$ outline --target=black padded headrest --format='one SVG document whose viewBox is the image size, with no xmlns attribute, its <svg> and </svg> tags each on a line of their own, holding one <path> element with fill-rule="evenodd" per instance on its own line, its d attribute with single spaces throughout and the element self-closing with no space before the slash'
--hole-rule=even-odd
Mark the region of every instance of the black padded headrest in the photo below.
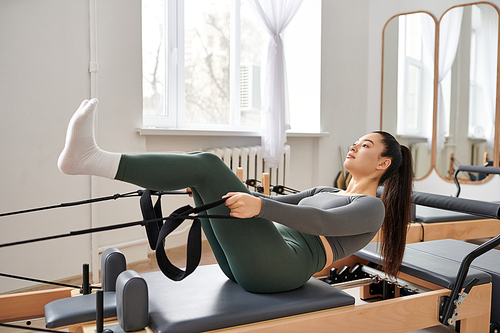
<svg viewBox="0 0 500 333">
<path fill-rule="evenodd" d="M 447 210 L 491 218 L 500 219 L 500 204 L 495 203 L 447 196 L 429 193 L 415 191 L 412 195 L 412 200 L 414 204 Z"/>
</svg>

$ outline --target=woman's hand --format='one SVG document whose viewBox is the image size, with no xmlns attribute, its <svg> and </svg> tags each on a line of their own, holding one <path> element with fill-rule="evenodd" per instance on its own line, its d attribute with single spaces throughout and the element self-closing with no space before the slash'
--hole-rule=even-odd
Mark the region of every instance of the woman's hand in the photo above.
<svg viewBox="0 0 500 333">
<path fill-rule="evenodd" d="M 229 198 L 225 201 L 225 205 L 231 210 L 230 216 L 238 218 L 250 218 L 255 216 L 259 214 L 261 210 L 262 204 L 261 199 L 246 193 L 234 192 L 229 192 L 222 198 Z"/>
</svg>

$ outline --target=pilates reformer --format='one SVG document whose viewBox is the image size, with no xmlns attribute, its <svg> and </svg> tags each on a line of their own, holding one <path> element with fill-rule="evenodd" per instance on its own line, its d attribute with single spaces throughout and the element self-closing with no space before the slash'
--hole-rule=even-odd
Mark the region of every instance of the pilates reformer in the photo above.
<svg viewBox="0 0 500 333">
<path fill-rule="evenodd" d="M 104 265 L 103 288 L 114 283 L 106 281 L 106 276 L 112 276 L 111 280 L 120 280 L 120 296 L 114 291 L 115 311 L 121 328 L 131 320 L 123 317 L 131 305 L 123 301 L 129 290 L 126 286 L 130 280 L 143 288 L 143 294 L 133 296 L 145 305 L 144 297 L 149 298 L 149 327 L 158 333 L 168 331 L 191 331 L 195 332 L 221 329 L 244 332 L 251 331 L 331 331 L 332 327 L 349 331 L 364 330 L 368 322 L 372 331 L 399 332 L 414 330 L 459 320 L 462 332 L 487 332 L 490 321 L 492 284 L 492 276 L 480 268 L 470 267 L 472 260 L 500 244 L 499 236 L 473 250 L 462 261 L 439 258 L 428 253 L 423 262 L 410 251 L 406 256 L 402 271 L 402 278 L 411 283 L 424 286 L 432 291 L 396 298 L 392 298 L 372 303 L 354 306 L 354 298 L 341 290 L 314 278 L 297 290 L 276 294 L 250 294 L 227 279 L 216 265 L 202 266 L 181 284 L 168 280 L 159 272 L 138 275 L 128 271 L 122 275 L 123 261 L 114 249 L 109 252 L 119 263 L 113 273 L 105 273 L 110 270 Z M 431 194 L 415 193 L 414 200 L 416 204 L 460 211 L 499 219 L 500 205 L 457 198 L 452 198 Z M 72 330 L 84 331 L 94 329 L 96 324 L 64 323 Z M 354 256 L 346 259 L 367 263 L 372 260 L 365 256 L 372 243 Z M 477 279 L 476 285 L 460 293 L 467 277 Z M 3 305 L 15 302 L 13 297 L 3 299 Z M 149 293 L 144 293 L 144 286 L 149 289 Z M 29 295 L 23 295 L 28 299 L 34 299 Z M 95 315 L 95 306 L 90 312 Z M 439 303 L 442 309 L 439 315 Z M 108 297 L 104 296 L 105 305 Z M 0 322 L 7 321 L 3 317 Z M 150 331 L 144 326 L 145 331 Z"/>
<path fill-rule="evenodd" d="M 459 212 L 450 211 L 438 208 L 415 205 L 412 215 L 412 222 L 409 226 L 406 243 L 413 243 L 433 240 L 446 239 L 467 240 L 494 237 L 500 233 L 500 226 L 495 219 L 487 218 Z M 460 172 L 476 173 L 476 178 L 484 178 L 490 174 L 500 174 L 500 168 L 475 166 L 460 165 L 450 173 L 450 180 L 454 181 L 457 190 L 455 196 L 459 197 L 461 189 L 458 176 Z M 373 240 L 374 243 L 379 239 L 378 235 Z"/>
<path fill-rule="evenodd" d="M 415 205 L 412 215 L 412 222 L 409 227 L 407 237 L 407 243 L 412 243 L 443 239 L 469 240 L 473 239 L 490 238 L 500 234 L 500 224 L 494 219 L 481 216 L 431 207 Z M 458 176 L 460 172 L 476 173 L 485 176 L 492 174 L 500 174 L 500 168 L 490 167 L 472 166 L 460 165 L 454 172 L 452 178 L 456 186 L 456 190 L 455 197 L 459 197 L 461 190 Z M 372 241 L 377 241 L 377 237 Z"/>
</svg>

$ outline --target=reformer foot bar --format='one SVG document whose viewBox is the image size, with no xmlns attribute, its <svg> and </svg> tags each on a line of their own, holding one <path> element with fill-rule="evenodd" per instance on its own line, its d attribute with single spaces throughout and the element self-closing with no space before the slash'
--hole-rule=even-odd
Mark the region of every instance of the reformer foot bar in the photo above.
<svg viewBox="0 0 500 333">
<path fill-rule="evenodd" d="M 170 281 L 159 272 L 149 273 L 142 275 L 149 289 L 149 327 L 156 332 L 197 332 L 223 329 L 238 332 L 264 331 L 269 332 L 285 331 L 300 332 L 306 331 L 329 332 L 333 329 L 352 331 L 363 331 L 404 332 L 438 325 L 441 321 L 449 325 L 449 319 L 461 320 L 461 332 L 487 332 L 490 321 L 492 290 L 491 275 L 470 265 L 474 259 L 500 244 L 500 235 L 473 250 L 461 262 L 440 258 L 434 254 L 429 254 L 423 261 L 418 258 L 408 266 L 412 275 L 403 272 L 405 280 L 426 284 L 434 291 L 355 306 L 353 297 L 317 279 L 313 278 L 302 287 L 290 292 L 274 294 L 254 294 L 246 292 L 236 284 L 227 280 L 217 265 L 199 267 L 194 273 L 181 283 Z M 416 192 L 412 198 L 416 204 L 469 213 L 499 219 L 500 205 L 477 201 Z M 474 277 L 478 280 L 466 297 L 459 295 L 465 283 Z M 454 300 L 460 301 L 458 316 L 454 316 L 456 306 Z M 86 331 L 87 326 L 78 325 L 80 331 Z M 440 316 L 439 303 L 444 304 Z M 432 282 L 427 282 L 420 278 L 428 278 Z M 411 249 L 407 257 L 412 255 Z"/>
</svg>

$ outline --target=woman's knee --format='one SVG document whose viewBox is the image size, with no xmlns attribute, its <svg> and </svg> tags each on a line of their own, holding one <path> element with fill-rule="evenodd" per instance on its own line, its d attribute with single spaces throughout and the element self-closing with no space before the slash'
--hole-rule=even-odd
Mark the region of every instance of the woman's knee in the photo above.
<svg viewBox="0 0 500 333">
<path fill-rule="evenodd" d="M 308 281 L 310 277 L 300 273 L 296 274 L 275 276 L 275 274 L 266 274 L 253 272 L 253 274 L 248 274 L 244 276 L 235 276 L 236 281 L 241 287 L 247 291 L 257 293 L 271 293 L 291 291 L 304 285 Z"/>
<path fill-rule="evenodd" d="M 268 293 L 289 291 L 301 287 L 310 279 L 311 275 L 305 268 L 293 261 L 285 264 L 286 260 L 270 265 L 263 260 L 259 262 L 248 263 L 244 265 L 234 265 L 232 271 L 236 281 L 242 288 L 250 292 L 261 293 Z"/>
<path fill-rule="evenodd" d="M 202 163 L 206 163 L 212 165 L 216 165 L 220 164 L 225 166 L 224 162 L 216 155 L 212 153 L 208 152 L 198 152 L 197 151 L 196 156 L 204 162 Z"/>
</svg>

